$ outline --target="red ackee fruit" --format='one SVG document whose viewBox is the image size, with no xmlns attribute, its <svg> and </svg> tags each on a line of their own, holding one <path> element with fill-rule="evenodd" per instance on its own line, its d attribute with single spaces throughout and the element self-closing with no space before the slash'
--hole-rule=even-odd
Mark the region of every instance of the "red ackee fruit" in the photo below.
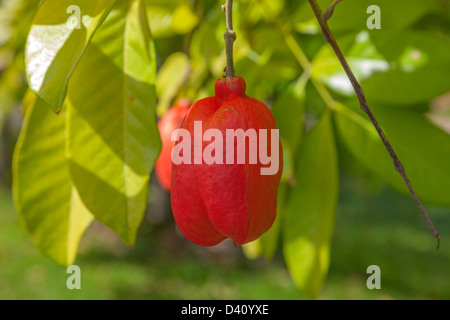
<svg viewBox="0 0 450 320">
<path fill-rule="evenodd" d="M 261 169 L 269 166 L 261 164 L 260 159 L 254 164 L 249 163 L 249 141 L 245 142 L 245 164 L 207 164 L 194 164 L 194 151 L 191 155 L 191 164 L 173 164 L 171 198 L 173 215 L 178 226 L 185 236 L 197 245 L 210 246 L 215 245 L 230 237 L 238 246 L 256 240 L 271 227 L 276 217 L 277 199 L 277 192 L 283 169 L 283 161 L 281 143 L 278 136 L 279 149 L 279 169 L 275 175 L 261 175 Z M 226 157 L 225 138 L 227 129 L 241 129 L 245 132 L 249 129 L 255 129 L 257 133 L 260 129 L 267 129 L 267 156 L 271 152 L 271 129 L 277 129 L 275 120 L 270 110 L 261 102 L 246 95 L 246 85 L 244 79 L 239 76 L 230 79 L 222 78 L 216 82 L 215 96 L 198 101 L 191 107 L 180 128 L 185 129 L 194 137 L 194 122 L 202 121 L 202 135 L 209 129 L 219 129 L 223 136 L 223 157 Z M 213 141 L 202 141 L 202 152 Z M 234 145 L 234 158 L 237 153 L 237 143 L 235 138 Z M 191 142 L 192 151 L 194 149 L 194 142 L 192 137 Z M 181 136 L 176 145 L 182 142 Z M 262 136 L 258 133 L 258 142 Z"/>
<path fill-rule="evenodd" d="M 174 131 L 179 128 L 190 107 L 190 102 L 186 99 L 178 99 L 174 106 L 168 110 L 158 123 L 158 127 L 162 142 L 162 147 L 160 155 L 155 165 L 155 173 L 160 184 L 165 190 L 170 191 L 171 186 L 172 166 L 171 154 L 174 144 L 171 140 L 171 136 Z"/>
</svg>

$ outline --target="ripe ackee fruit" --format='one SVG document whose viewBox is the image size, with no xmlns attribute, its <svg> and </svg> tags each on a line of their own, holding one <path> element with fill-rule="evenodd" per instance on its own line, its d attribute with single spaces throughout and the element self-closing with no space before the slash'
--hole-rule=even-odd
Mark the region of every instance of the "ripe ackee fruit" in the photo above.
<svg viewBox="0 0 450 320">
<path fill-rule="evenodd" d="M 160 155 L 155 165 L 155 173 L 160 184 L 165 190 L 170 191 L 171 186 L 172 164 L 171 155 L 174 144 L 171 140 L 171 136 L 174 131 L 179 128 L 190 106 L 189 100 L 185 99 L 179 99 L 172 108 L 170 108 L 158 123 L 158 127 L 162 142 L 162 147 Z"/>
<path fill-rule="evenodd" d="M 230 149 L 226 147 L 225 139 L 227 131 L 241 129 L 245 132 L 251 128 L 260 133 L 262 129 L 267 130 L 266 145 L 257 144 L 258 149 L 264 148 L 267 155 L 276 153 L 278 171 L 271 175 L 261 175 L 261 168 L 268 168 L 267 161 L 264 165 L 259 158 L 253 165 L 249 159 L 249 151 L 254 152 L 249 146 L 249 137 L 245 145 L 245 163 L 240 165 L 238 160 L 231 164 L 227 162 L 208 164 L 195 164 L 193 151 L 190 163 L 173 164 L 171 198 L 173 215 L 180 229 L 188 239 L 197 244 L 205 246 L 215 245 L 230 237 L 236 244 L 241 245 L 256 240 L 271 227 L 276 217 L 277 199 L 277 192 L 283 168 L 281 141 L 277 135 L 276 151 L 272 151 L 273 137 L 270 132 L 277 129 L 274 117 L 268 108 L 261 102 L 246 95 L 246 84 L 242 77 L 234 77 L 230 79 L 222 78 L 216 82 L 215 96 L 198 101 L 191 107 L 180 128 L 187 130 L 192 138 L 189 146 L 195 150 L 194 129 L 197 123 L 202 122 L 202 151 L 217 140 L 205 138 L 203 134 L 210 129 L 218 129 L 223 135 L 223 159 L 225 159 Z M 239 152 L 237 139 L 231 145 L 235 161 Z M 174 151 L 183 140 L 180 133 L 179 141 L 175 145 Z M 262 134 L 258 133 L 258 142 L 262 138 Z"/>
</svg>

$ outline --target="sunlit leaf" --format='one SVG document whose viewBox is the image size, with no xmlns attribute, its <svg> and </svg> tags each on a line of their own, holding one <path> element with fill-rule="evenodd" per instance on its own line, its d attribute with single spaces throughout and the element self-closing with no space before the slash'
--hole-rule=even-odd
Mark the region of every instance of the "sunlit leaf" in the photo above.
<svg viewBox="0 0 450 320">
<path fill-rule="evenodd" d="M 338 171 L 336 150 L 330 114 L 329 112 L 325 112 L 320 121 L 305 138 L 302 148 L 296 176 L 296 185 L 290 193 L 287 206 L 283 214 L 283 251 L 288 268 L 297 286 L 306 296 L 313 299 L 317 297 L 322 287 L 329 268 L 329 253 L 334 227 L 334 219 L 338 196 Z"/>
<path fill-rule="evenodd" d="M 363 31 L 357 35 L 351 47 L 345 51 L 345 57 L 357 79 L 360 81 L 373 77 L 374 73 L 389 71 L 390 65 L 376 49 L 367 32 Z M 329 87 L 339 93 L 346 96 L 351 96 L 355 95 L 353 87 L 347 76 L 341 64 L 333 50 L 329 44 L 325 44 L 315 57 L 312 63 L 313 67 L 313 72 L 312 76 L 318 79 L 324 83 Z"/>
<path fill-rule="evenodd" d="M 76 66 L 95 32 L 107 16 L 115 0 L 101 0 L 97 1 L 83 0 L 44 0 L 38 11 L 28 36 L 26 48 L 26 71 L 30 88 L 55 111 L 59 111 L 63 105 L 69 80 Z M 72 6 L 76 6 L 80 11 L 79 21 L 77 16 L 72 16 L 75 21 L 74 26 L 79 25 L 80 29 L 72 27 L 68 21 L 73 12 L 67 9 Z"/>
<path fill-rule="evenodd" d="M 83 201 L 97 219 L 119 234 L 125 243 L 132 245 L 145 212 L 149 175 L 160 150 L 160 141 L 155 118 L 155 94 L 156 60 L 153 43 L 148 26 L 144 7 L 141 0 L 135 0 L 127 2 L 118 2 L 92 41 L 72 78 L 68 94 L 68 153 L 70 161 L 70 173 Z M 95 78 L 91 75 L 95 69 Z"/>
<path fill-rule="evenodd" d="M 65 125 L 66 121 L 64 112 L 58 115 L 51 112 L 44 102 L 30 92 L 25 101 L 27 111 L 24 124 L 14 155 L 14 184 L 13 188 L 16 207 L 21 221 L 37 248 L 47 257 L 63 265 L 71 265 L 75 259 L 80 238 L 93 219 L 89 211 L 80 200 L 78 193 L 71 182 L 65 150 Z"/>
</svg>

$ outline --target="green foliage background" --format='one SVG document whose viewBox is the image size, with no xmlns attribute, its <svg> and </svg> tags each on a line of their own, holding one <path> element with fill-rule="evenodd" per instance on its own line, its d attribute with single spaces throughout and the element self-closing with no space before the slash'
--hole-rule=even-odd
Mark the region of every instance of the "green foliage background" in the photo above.
<svg viewBox="0 0 450 320">
<path fill-rule="evenodd" d="M 263 288 L 248 286 L 248 294 L 222 294 L 219 289 L 207 289 L 198 298 L 341 298 L 406 297 L 449 298 L 448 290 L 437 288 L 449 281 L 447 271 L 449 252 L 445 248 L 450 200 L 450 97 L 450 5 L 448 1 L 396 0 L 347 0 L 338 5 L 329 24 L 365 91 L 369 103 L 402 162 L 419 196 L 429 208 L 443 239 L 443 249 L 435 255 L 433 239 L 370 122 L 360 110 L 356 98 L 334 53 L 324 40 L 307 1 L 271 0 L 236 0 L 234 8 L 235 31 L 239 37 L 235 45 L 236 72 L 247 80 L 248 95 L 265 102 L 275 115 L 283 141 L 285 168 L 279 194 L 278 218 L 273 228 L 259 240 L 242 249 L 249 260 L 233 257 L 236 279 L 246 279 L 248 269 L 262 273 Z M 92 263 L 90 256 L 99 249 L 111 264 L 133 260 L 148 248 L 149 257 L 143 260 L 155 278 L 168 264 L 179 263 L 164 256 L 165 243 L 188 241 L 176 234 L 164 239 L 164 226 L 174 228 L 167 205 L 167 197 L 150 176 L 161 147 L 155 121 L 181 96 L 194 101 L 214 94 L 214 82 L 223 75 L 225 57 L 223 36 L 225 24 L 219 1 L 157 0 L 52 1 L 0 1 L 0 125 L 2 136 L 2 177 L 7 187 L 12 178 L 15 206 L 22 226 L 42 255 L 62 265 Z M 378 264 L 388 273 L 388 284 L 407 271 L 417 284 L 430 270 L 442 280 L 433 284 L 438 293 L 434 295 L 422 286 L 425 294 L 409 296 L 394 288 L 383 296 L 365 292 L 365 268 L 371 264 Z M 205 272 L 198 277 L 231 286 L 223 278 L 224 261 L 204 267 L 192 255 L 183 256 L 186 269 L 172 269 L 177 280 L 198 267 Z M 138 298 L 185 298 L 181 295 L 150 292 L 132 282 L 148 281 L 141 266 L 130 263 L 127 267 L 144 277 L 124 280 L 123 290 L 134 287 Z M 381 8 L 381 30 L 370 30 L 366 27 L 367 7 L 374 4 Z M 353 296 L 350 289 L 339 291 L 343 281 L 333 276 L 333 268 L 357 277 L 349 282 L 359 285 Z M 66 23 L 71 14 L 65 10 L 71 5 L 79 5 L 82 16 L 81 29 L 69 29 Z M 430 264 L 418 271 L 395 263 L 395 257 L 403 255 L 414 262 L 427 257 Z M 1 260 L 0 279 L 13 277 L 7 266 L 22 258 L 20 251 Z M 103 239 L 110 239 L 124 256 L 101 248 Z M 0 243 L 2 250 L 16 241 L 27 241 L 12 234 Z M 11 210 L 6 203 L 2 210 L 5 226 L 11 224 Z M 280 273 L 280 286 L 266 274 L 268 268 Z M 252 292 L 286 291 L 281 295 L 254 296 Z M 149 227 L 146 216 L 153 220 L 159 211 L 165 218 Z M 184 244 L 193 255 L 211 252 Z M 45 271 L 58 267 L 37 259 Z M 123 281 L 113 277 L 96 286 L 105 286 L 108 281 Z M 5 296 L 19 294 L 9 289 L 4 291 Z M 324 0 L 319 4 L 325 9 L 330 1 Z M 329 270 L 331 287 L 325 286 Z M 117 298 L 122 296 L 105 294 L 104 298 Z M 11 154 L 15 147 L 11 174 Z M 92 240 L 92 232 L 102 235 Z M 136 249 L 126 249 L 126 245 L 136 245 Z M 79 249 L 80 238 L 86 247 Z M 399 194 L 386 193 L 386 188 Z M 293 290 L 293 282 L 301 293 Z M 173 281 L 168 270 L 168 282 Z"/>
</svg>

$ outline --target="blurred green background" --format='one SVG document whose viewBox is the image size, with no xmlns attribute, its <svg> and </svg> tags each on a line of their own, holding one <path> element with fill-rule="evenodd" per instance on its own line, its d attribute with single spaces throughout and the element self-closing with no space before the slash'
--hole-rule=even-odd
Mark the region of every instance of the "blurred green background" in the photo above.
<svg viewBox="0 0 450 320">
<path fill-rule="evenodd" d="M 131 249 L 123 245 L 120 239 L 109 230 L 97 224 L 91 226 L 82 241 L 79 255 L 76 263 L 81 269 L 81 290 L 70 291 L 66 287 L 66 269 L 42 257 L 21 228 L 8 191 L 1 189 L 0 198 L 0 299 L 276 299 L 304 299 L 295 286 L 284 264 L 280 252 L 271 262 L 261 258 L 250 260 L 245 257 L 240 248 L 227 241 L 216 248 L 203 248 L 191 244 L 175 230 L 171 217 L 162 215 L 157 220 L 154 213 L 149 212 L 141 228 L 136 247 Z M 450 299 L 449 274 L 450 248 L 447 244 L 450 234 L 449 209 L 434 207 L 429 209 L 442 235 L 443 242 L 440 251 L 434 250 L 434 241 L 413 202 L 382 185 L 374 189 L 361 179 L 343 172 L 340 201 L 337 213 L 335 235 L 332 243 L 330 271 L 323 291 L 318 299 Z M 367 268 L 371 265 L 378 265 L 381 269 L 381 290 L 370 290 L 366 288 Z"/>
<path fill-rule="evenodd" d="M 22 99 L 27 87 L 24 71 L 24 43 L 39 1 L 0 0 L 0 299 L 305 299 L 288 272 L 280 243 L 273 259 L 252 258 L 250 253 L 228 241 L 216 247 L 204 248 L 192 244 L 177 231 L 170 210 L 170 199 L 152 175 L 147 212 L 134 248 L 127 248 L 117 235 L 99 223 L 94 223 L 83 237 L 76 262 L 81 268 L 81 290 L 68 291 L 66 269 L 40 255 L 22 226 L 13 204 L 11 190 L 11 159 L 22 122 Z M 336 138 L 339 158 L 340 189 L 334 233 L 331 245 L 330 269 L 319 299 L 450 299 L 450 207 L 426 205 L 430 215 L 441 234 L 442 245 L 440 250 L 435 250 L 435 241 L 413 200 L 391 188 L 399 181 L 389 178 L 396 174 L 389 164 L 389 171 L 359 161 L 342 140 Z M 448 1 L 367 1 L 345 0 L 329 25 L 356 67 L 359 76 L 364 77 L 364 62 L 378 62 L 382 57 L 375 49 L 375 44 L 392 66 L 396 66 L 398 53 L 403 53 L 399 62 L 400 68 L 419 70 L 410 73 L 411 79 L 401 92 L 385 90 L 384 83 L 398 83 L 397 73 L 388 75 L 391 82 L 376 76 L 366 78 L 370 104 L 388 106 L 395 110 L 407 110 L 413 114 L 429 113 L 430 119 L 448 134 L 450 126 L 450 95 L 443 94 L 448 85 L 448 52 L 440 50 L 447 47 L 450 40 L 450 6 Z M 269 106 L 275 101 L 297 101 L 283 95 L 290 92 L 304 72 L 295 57 L 295 43 L 300 43 L 305 55 L 314 65 L 314 78 L 323 82 L 333 98 L 355 110 L 356 97 L 332 81 L 342 71 L 318 30 L 306 1 L 260 0 L 237 0 L 235 21 L 239 36 L 236 53 L 236 67 L 239 75 L 245 75 L 251 95 L 266 102 Z M 195 99 L 212 94 L 214 83 L 224 67 L 222 14 L 218 8 L 219 1 L 147 0 L 152 31 L 155 38 L 160 72 L 158 78 L 158 113 L 160 117 L 176 97 L 185 96 Z M 428 36 L 439 45 L 432 71 L 420 69 L 427 61 L 414 59 L 414 46 L 404 52 L 394 46 L 398 39 L 399 47 L 411 40 L 416 45 Z M 327 107 L 316 87 L 308 83 L 304 100 L 306 130 L 310 128 Z M 369 41 L 354 41 L 364 37 L 366 14 L 360 10 L 377 3 L 382 7 L 383 31 L 378 34 L 371 32 Z M 368 290 L 366 268 L 377 264 L 381 269 L 381 290 Z M 285 126 L 293 125 L 289 114 L 283 118 L 283 109 L 276 109 Z M 442 189 L 437 197 L 441 203 L 449 203 Z M 431 58 L 434 47 L 422 44 Z M 294 36 L 283 39 L 281 34 L 287 29 Z M 439 185 L 433 184 L 422 189 L 439 190 Z M 293 175 L 294 162 L 286 173 Z M 420 164 L 428 171 L 428 161 Z M 445 159 L 438 159 L 440 164 L 449 162 Z M 389 38 L 394 32 L 399 38 Z M 419 36 L 416 31 L 428 33 Z M 449 178 L 444 172 L 443 181 Z"/>
</svg>

